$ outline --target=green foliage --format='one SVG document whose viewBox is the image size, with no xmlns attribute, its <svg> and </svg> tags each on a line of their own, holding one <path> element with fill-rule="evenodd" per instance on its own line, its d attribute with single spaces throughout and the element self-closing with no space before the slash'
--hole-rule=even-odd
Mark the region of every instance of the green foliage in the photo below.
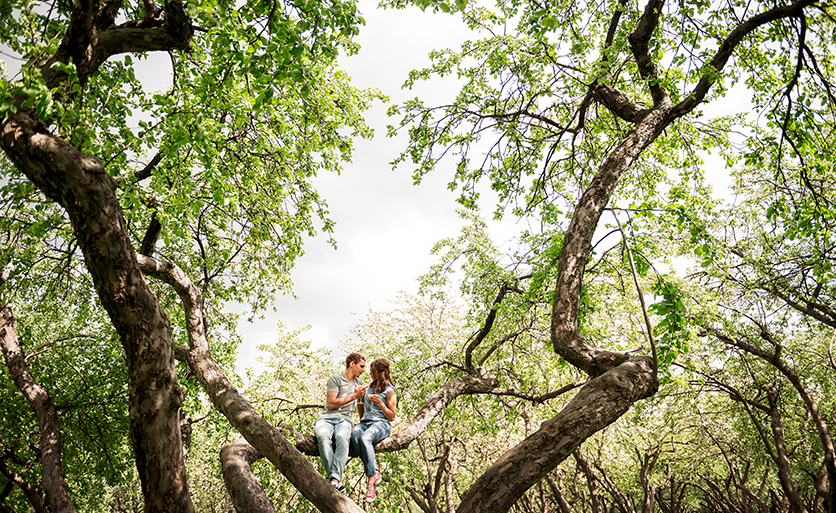
<svg viewBox="0 0 836 513">
<path fill-rule="evenodd" d="M 660 276 L 654 285 L 653 292 L 661 298 L 655 303 L 648 306 L 649 310 L 662 318 L 654 327 L 654 334 L 660 338 L 657 346 L 658 370 L 662 376 L 660 380 L 664 385 L 672 380 L 671 371 L 671 365 L 677 358 L 681 354 L 689 352 L 692 333 L 687 310 L 685 303 L 687 299 L 684 293 L 676 283 Z"/>
</svg>

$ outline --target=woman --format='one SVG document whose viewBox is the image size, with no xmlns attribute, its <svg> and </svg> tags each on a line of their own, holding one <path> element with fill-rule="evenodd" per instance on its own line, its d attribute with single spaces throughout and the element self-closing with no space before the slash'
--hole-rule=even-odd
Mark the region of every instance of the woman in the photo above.
<svg viewBox="0 0 836 513">
<path fill-rule="evenodd" d="M 382 479 L 380 474 L 376 469 L 375 461 L 374 444 L 387 437 L 391 432 L 391 422 L 396 418 L 396 394 L 391 375 L 389 359 L 380 358 L 373 361 L 370 366 L 370 373 L 373 380 L 366 390 L 363 403 L 357 406 L 362 420 L 352 429 L 351 440 L 352 446 L 363 462 L 368 482 L 366 501 L 371 502 L 376 498 L 376 486 Z"/>
</svg>

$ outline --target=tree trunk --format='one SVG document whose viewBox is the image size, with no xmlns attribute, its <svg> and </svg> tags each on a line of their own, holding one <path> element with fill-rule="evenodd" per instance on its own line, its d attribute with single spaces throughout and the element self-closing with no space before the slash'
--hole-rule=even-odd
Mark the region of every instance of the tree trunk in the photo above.
<svg viewBox="0 0 836 513">
<path fill-rule="evenodd" d="M 116 185 L 99 158 L 82 154 L 63 140 L 50 134 L 30 108 L 12 115 L 1 128 L 0 143 L 10 159 L 39 189 L 66 209 L 101 302 L 120 336 L 128 364 L 130 433 L 147 513 L 167 512 L 190 513 L 193 509 L 187 485 L 179 422 L 179 409 L 184 397 L 176 381 L 170 327 L 166 316 L 139 269 L 115 192 Z"/>
<path fill-rule="evenodd" d="M 770 423 L 776 448 L 775 455 L 775 462 L 778 468 L 779 480 L 786 496 L 789 500 L 793 513 L 807 513 L 807 510 L 800 498 L 792 479 L 789 458 L 787 452 L 782 421 L 778 405 L 778 389 L 773 384 L 768 392 L 768 396 L 770 415 Z"/>
<path fill-rule="evenodd" d="M 47 505 L 52 513 L 75 513 L 76 509 L 69 495 L 62 470 L 61 453 L 61 438 L 59 421 L 56 409 L 49 394 L 38 384 L 30 373 L 17 339 L 16 324 L 10 308 L 6 307 L 0 310 L 0 342 L 7 367 L 14 382 L 34 411 L 38 420 L 40 431 L 40 457 L 43 476 L 41 486 L 44 491 Z"/>
</svg>

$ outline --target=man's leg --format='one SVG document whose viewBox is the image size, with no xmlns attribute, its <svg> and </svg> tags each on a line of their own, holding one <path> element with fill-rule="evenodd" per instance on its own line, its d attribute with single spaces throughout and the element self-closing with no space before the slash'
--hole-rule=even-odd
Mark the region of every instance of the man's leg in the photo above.
<svg viewBox="0 0 836 513">
<path fill-rule="evenodd" d="M 319 417 L 315 423 L 314 430 L 316 437 L 320 455 L 325 469 L 326 476 L 330 477 L 334 458 L 333 442 L 334 432 L 334 426 L 330 418 Z"/>
<path fill-rule="evenodd" d="M 334 429 L 335 450 L 331 470 L 331 477 L 341 481 L 347 461 L 352 427 L 352 423 L 350 419 L 344 418 L 337 423 Z"/>
</svg>

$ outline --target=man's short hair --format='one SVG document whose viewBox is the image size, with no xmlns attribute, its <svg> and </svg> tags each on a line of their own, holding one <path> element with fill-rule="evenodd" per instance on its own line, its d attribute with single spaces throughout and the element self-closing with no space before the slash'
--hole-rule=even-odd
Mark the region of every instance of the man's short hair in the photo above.
<svg viewBox="0 0 836 513">
<path fill-rule="evenodd" d="M 356 363 L 361 361 L 365 361 L 365 358 L 360 354 L 356 352 L 351 352 L 346 358 L 346 368 L 350 367 L 353 363 Z"/>
</svg>

